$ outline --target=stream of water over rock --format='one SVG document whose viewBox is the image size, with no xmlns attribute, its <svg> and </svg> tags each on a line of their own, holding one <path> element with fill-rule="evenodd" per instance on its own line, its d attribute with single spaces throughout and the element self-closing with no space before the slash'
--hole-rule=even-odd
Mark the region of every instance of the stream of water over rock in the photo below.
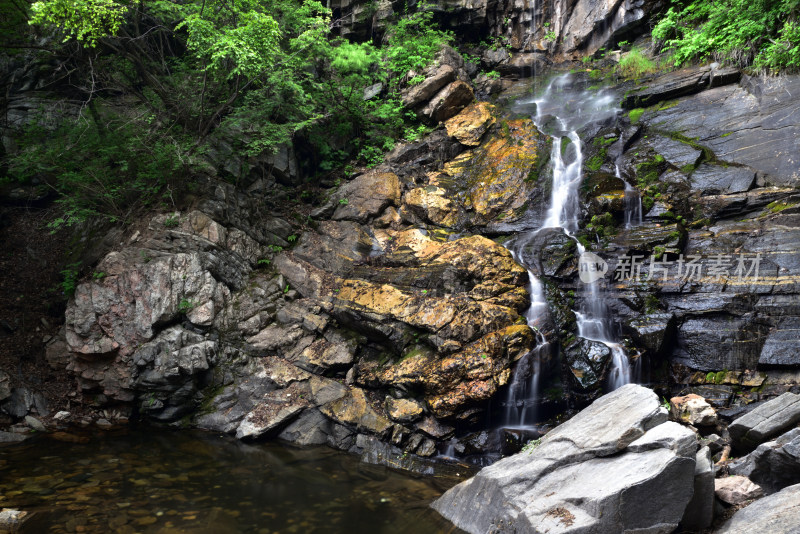
<svg viewBox="0 0 800 534">
<path fill-rule="evenodd" d="M 553 138 L 551 158 L 552 180 L 550 200 L 540 225 L 517 234 L 507 245 L 515 259 L 527 268 L 531 282 L 529 288 L 531 305 L 525 315 L 528 323 L 535 331 L 539 340 L 538 347 L 517 363 L 504 403 L 503 426 L 507 428 L 528 427 L 538 422 L 536 408 L 540 401 L 541 382 L 540 372 L 542 358 L 551 354 L 554 346 L 541 334 L 541 324 L 546 318 L 548 307 L 536 264 L 539 250 L 530 250 L 540 232 L 549 229 L 558 229 L 575 241 L 578 254 L 582 256 L 587 250 L 573 235 L 578 229 L 580 213 L 579 190 L 582 179 L 583 155 L 579 131 L 590 124 L 613 118 L 618 112 L 616 95 L 610 90 L 590 90 L 576 83 L 573 74 L 562 74 L 552 78 L 540 94 L 532 98 L 518 100 L 516 111 L 530 111 L 537 127 Z M 611 353 L 611 368 L 607 381 L 607 390 L 613 390 L 632 381 L 631 365 L 622 345 L 615 339 L 608 307 L 601 290 L 601 280 L 581 284 L 578 291 L 581 304 L 575 313 L 579 337 L 604 344 Z M 641 221 L 641 208 L 637 193 L 631 188 L 626 221 L 630 227 Z"/>
</svg>

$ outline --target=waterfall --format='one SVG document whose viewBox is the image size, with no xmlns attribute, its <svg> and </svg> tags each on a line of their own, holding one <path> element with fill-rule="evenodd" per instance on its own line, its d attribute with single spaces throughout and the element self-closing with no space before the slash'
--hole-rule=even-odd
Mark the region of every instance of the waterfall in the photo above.
<svg viewBox="0 0 800 534">
<path fill-rule="evenodd" d="M 540 401 L 541 359 L 548 355 L 551 347 L 542 331 L 548 312 L 548 306 L 541 282 L 529 268 L 529 283 L 528 287 L 531 303 L 524 316 L 528 325 L 535 333 L 537 340 L 537 346 L 517 362 L 513 371 L 506 398 L 502 404 L 504 408 L 503 426 L 507 428 L 528 428 L 538 422 L 537 406 Z M 522 260 L 522 251 L 531 238 L 535 236 L 536 232 L 528 232 L 517 237 L 508 248 L 516 262 L 524 264 Z"/>
<path fill-rule="evenodd" d="M 625 188 L 624 192 L 625 198 L 625 228 L 628 229 L 641 225 L 643 221 L 643 217 L 642 200 L 641 195 L 638 190 L 625 181 Z M 621 174 L 618 165 L 615 165 L 615 176 L 621 179 Z"/>
<path fill-rule="evenodd" d="M 583 155 L 578 130 L 586 125 L 615 115 L 614 96 L 603 91 L 597 93 L 576 89 L 571 86 L 572 74 L 564 74 L 551 80 L 542 96 L 524 104 L 536 104 L 534 121 L 539 129 L 547 132 L 553 137 L 552 158 L 553 177 L 550 203 L 541 228 L 562 228 L 570 238 L 578 228 L 579 209 L 578 192 L 582 178 Z M 607 304 L 600 292 L 600 281 L 584 284 L 581 308 L 575 312 L 579 337 L 602 343 L 609 348 L 612 358 L 612 367 L 607 386 L 613 390 L 631 381 L 631 366 L 623 347 L 614 339 Z M 527 314 L 529 325 L 533 316 L 536 286 L 541 288 L 541 284 L 529 270 L 532 281 L 531 288 L 531 311 Z M 519 398 L 512 382 L 507 403 Z M 631 221 L 641 221 L 641 208 L 637 213 L 631 209 Z M 579 254 L 584 254 L 585 248 L 576 240 Z"/>
<path fill-rule="evenodd" d="M 583 285 L 588 286 L 581 310 L 575 312 L 579 337 L 602 343 L 609 348 L 612 359 L 612 366 L 608 379 L 608 387 L 610 391 L 632 382 L 632 372 L 630 362 L 621 344 L 615 342 L 611 327 L 607 304 L 599 291 L 600 282 L 599 281 Z M 585 251 L 584 247 L 578 242 L 578 252 L 582 255 Z"/>
</svg>

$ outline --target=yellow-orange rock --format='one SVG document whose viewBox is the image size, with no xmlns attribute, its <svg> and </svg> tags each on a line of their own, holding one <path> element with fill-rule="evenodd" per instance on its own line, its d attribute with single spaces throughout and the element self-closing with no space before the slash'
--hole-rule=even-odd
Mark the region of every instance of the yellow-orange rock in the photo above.
<svg viewBox="0 0 800 534">
<path fill-rule="evenodd" d="M 365 373 L 364 381 L 373 380 L 380 384 L 394 384 L 423 390 L 432 413 L 437 417 L 452 417 L 461 408 L 473 403 L 487 400 L 508 380 L 510 364 L 528 352 L 535 343 L 533 333 L 527 325 L 514 325 L 490 333 L 456 353 L 442 357 L 431 353 L 422 352 L 417 356 L 406 358 L 389 368 Z"/>
<path fill-rule="evenodd" d="M 405 205 L 413 212 L 425 219 L 435 224 L 442 226 L 451 227 L 455 225 L 458 219 L 458 207 L 448 198 L 449 194 L 444 188 L 433 185 L 413 189 L 406 194 L 404 198 Z"/>
<path fill-rule="evenodd" d="M 446 121 L 445 125 L 448 135 L 457 139 L 461 144 L 469 146 L 478 146 L 483 136 L 486 132 L 496 121 L 494 114 L 495 106 L 486 102 L 474 102 L 461 111 L 459 114 Z"/>
<path fill-rule="evenodd" d="M 540 153 L 540 143 L 542 136 L 530 119 L 518 119 L 503 122 L 479 147 L 463 153 L 444 165 L 443 171 L 453 179 L 457 188 L 465 190 L 466 196 L 466 207 L 474 210 L 483 223 L 511 215 L 523 206 L 535 184 L 535 180 L 529 179 L 536 171 Z"/>
</svg>

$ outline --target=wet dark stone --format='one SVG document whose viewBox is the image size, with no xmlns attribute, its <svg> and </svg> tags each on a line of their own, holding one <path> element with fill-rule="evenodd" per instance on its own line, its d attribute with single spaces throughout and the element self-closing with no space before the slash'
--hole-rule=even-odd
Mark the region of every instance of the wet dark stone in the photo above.
<svg viewBox="0 0 800 534">
<path fill-rule="evenodd" d="M 646 107 L 662 101 L 688 95 L 702 91 L 708 87 L 711 77 L 709 68 L 687 68 L 662 75 L 647 83 L 646 87 L 633 91 L 623 99 L 622 104 L 624 108 Z"/>
<path fill-rule="evenodd" d="M 522 252 L 524 263 L 533 266 L 538 275 L 568 279 L 574 276 L 577 272 L 576 242 L 566 234 L 562 228 L 548 228 L 540 231 L 528 242 Z"/>
<path fill-rule="evenodd" d="M 770 332 L 763 346 L 759 360 L 759 364 L 781 366 L 800 366 L 800 336 L 797 335 L 800 330 L 800 317 L 783 317 L 778 323 L 775 329 Z"/>
<path fill-rule="evenodd" d="M 693 166 L 698 165 L 703 156 L 703 152 L 689 144 L 668 137 L 660 136 L 651 136 L 648 140 L 648 144 L 669 163 L 675 167 L 681 169 L 687 166 Z"/>
<path fill-rule="evenodd" d="M 596 390 L 602 387 L 611 361 L 611 351 L 605 344 L 583 338 L 579 338 L 565 348 L 565 358 L 573 379 L 577 386 L 584 391 Z"/>
<path fill-rule="evenodd" d="M 652 354 L 657 355 L 665 353 L 670 347 L 670 343 L 674 335 L 676 322 L 674 314 L 670 313 L 653 313 L 638 317 L 627 322 L 624 331 L 633 337 L 637 347 L 644 348 Z"/>
<path fill-rule="evenodd" d="M 710 89 L 692 97 L 681 99 L 673 106 L 653 114 L 645 114 L 641 120 L 649 127 L 674 132 L 679 132 L 687 138 L 696 139 L 699 144 L 708 147 L 720 161 L 750 167 L 765 174 L 764 183 L 771 185 L 795 185 L 800 181 L 797 158 L 793 156 L 800 151 L 800 76 L 793 75 L 776 78 L 759 78 L 743 77 L 741 85 L 730 85 Z"/>
<path fill-rule="evenodd" d="M 702 163 L 690 176 L 690 181 L 693 189 L 700 191 L 702 195 L 708 195 L 725 194 L 745 192 L 749 191 L 755 184 L 755 179 L 756 175 L 754 170 L 747 167 L 723 167 L 706 163 Z"/>
</svg>

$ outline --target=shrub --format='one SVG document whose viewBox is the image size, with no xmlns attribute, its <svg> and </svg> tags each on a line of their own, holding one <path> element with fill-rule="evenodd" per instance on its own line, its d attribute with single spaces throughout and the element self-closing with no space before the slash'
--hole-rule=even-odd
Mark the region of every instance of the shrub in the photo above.
<svg viewBox="0 0 800 534">
<path fill-rule="evenodd" d="M 800 61 L 798 57 L 800 38 L 796 20 L 800 7 L 800 0 L 718 0 L 714 2 L 703 0 L 673 0 L 672 6 L 653 29 L 652 36 L 666 50 L 673 50 L 675 63 L 679 66 L 693 60 L 704 60 L 711 58 L 745 67 L 755 63 L 756 67 L 772 69 L 798 68 Z"/>
<path fill-rule="evenodd" d="M 618 75 L 627 78 L 638 78 L 646 74 L 654 73 L 658 67 L 651 59 L 644 55 L 640 49 L 634 47 L 628 53 L 623 56 L 615 70 Z"/>
<path fill-rule="evenodd" d="M 63 211 L 50 225 L 54 229 L 97 217 L 113 221 L 126 221 L 138 206 L 150 206 L 171 201 L 172 191 L 184 183 L 192 167 L 185 158 L 189 143 L 183 142 L 178 135 L 163 137 L 134 121 L 109 113 L 100 124 L 66 119 L 51 132 L 38 125 L 30 126 L 21 137 L 23 149 L 8 158 L 8 175 L 5 180 L 25 183 L 36 177 L 60 194 L 58 201 Z"/>
</svg>

